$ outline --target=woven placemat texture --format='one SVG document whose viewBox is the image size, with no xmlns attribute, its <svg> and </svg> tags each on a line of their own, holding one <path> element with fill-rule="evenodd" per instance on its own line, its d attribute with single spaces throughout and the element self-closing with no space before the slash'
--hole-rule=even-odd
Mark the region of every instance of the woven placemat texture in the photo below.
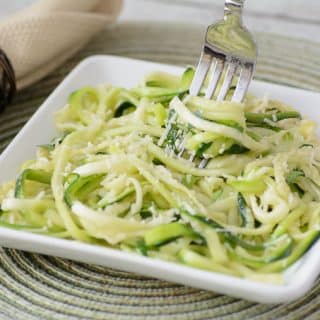
<svg viewBox="0 0 320 320">
<path fill-rule="evenodd" d="M 74 262 L 59 258 L 29 253 L 11 249 L 5 249 L 0 255 L 0 319 L 118 319 L 134 320 L 139 319 L 266 319 L 320 319 L 320 280 L 310 292 L 296 302 L 279 305 L 264 305 L 162 281 L 97 266 Z M 2 151 L 42 102 L 70 70 L 82 59 L 93 54 L 111 54 L 179 65 L 195 64 L 199 54 L 204 31 L 204 27 L 175 24 L 128 23 L 121 23 L 111 31 L 104 31 L 78 54 L 49 76 L 31 87 L 20 92 L 14 101 L 0 117 L 0 152 Z M 256 74 L 256 78 L 313 90 L 320 90 L 320 46 L 316 43 L 263 34 L 256 34 L 260 52 Z"/>
</svg>

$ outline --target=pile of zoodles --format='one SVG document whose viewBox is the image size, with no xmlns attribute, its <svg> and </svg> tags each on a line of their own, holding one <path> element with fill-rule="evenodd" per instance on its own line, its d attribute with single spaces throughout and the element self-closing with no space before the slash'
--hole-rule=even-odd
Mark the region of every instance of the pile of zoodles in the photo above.
<svg viewBox="0 0 320 320">
<path fill-rule="evenodd" d="M 127 89 L 104 85 L 96 87 L 85 87 L 71 94 L 65 107 L 56 114 L 55 119 L 59 135 L 49 143 L 38 147 L 36 159 L 25 162 L 17 179 L 0 186 L 0 226 L 117 248 L 198 268 L 251 279 L 278 283 L 282 281 L 282 271 L 295 262 L 306 252 L 319 236 L 320 190 L 320 152 L 315 123 L 304 119 L 291 107 L 280 102 L 248 95 L 243 103 L 205 99 L 201 93 L 198 97 L 189 96 L 187 92 L 195 71 L 189 67 L 181 77 L 159 72 L 150 73 L 136 88 Z M 209 159 L 205 168 L 199 168 L 199 161 Z"/>
</svg>

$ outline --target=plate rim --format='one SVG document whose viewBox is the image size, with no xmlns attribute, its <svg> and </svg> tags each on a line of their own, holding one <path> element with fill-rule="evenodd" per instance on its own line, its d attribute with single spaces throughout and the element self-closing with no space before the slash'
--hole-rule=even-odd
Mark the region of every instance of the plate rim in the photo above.
<svg viewBox="0 0 320 320">
<path fill-rule="evenodd" d="M 82 252 L 90 249 L 97 253 L 99 257 L 113 258 L 115 262 L 134 261 L 135 268 L 123 268 L 119 265 L 110 267 L 127 271 L 135 272 L 162 279 L 189 285 L 202 289 L 221 292 L 233 296 L 263 303 L 276 303 L 292 301 L 304 295 L 312 286 L 320 272 L 320 267 L 316 268 L 320 263 L 320 254 L 317 259 L 316 251 L 320 250 L 320 239 L 316 242 L 308 253 L 301 260 L 301 264 L 295 274 L 299 273 L 298 279 L 295 279 L 283 285 L 274 285 L 266 283 L 261 283 L 246 279 L 239 278 L 215 272 L 201 270 L 171 262 L 145 257 L 108 247 L 101 247 L 94 245 L 71 240 L 59 239 L 44 235 L 40 235 L 22 231 L 13 230 L 9 228 L 0 227 L 0 245 L 7 248 L 6 243 L 12 248 L 35 252 L 43 254 L 56 255 L 65 258 L 70 258 L 67 254 L 52 253 L 52 249 L 68 248 L 69 253 Z M 76 73 L 92 63 L 97 63 L 108 60 L 116 60 L 120 62 L 127 62 L 139 64 L 147 64 L 151 66 L 164 67 L 178 71 L 184 68 L 166 64 L 111 55 L 92 55 L 79 62 L 57 86 L 52 92 L 41 104 L 38 109 L 27 122 L 6 148 L 0 155 L 0 164 L 4 162 L 26 131 L 37 123 L 37 119 L 41 114 L 46 112 L 46 109 L 50 101 L 56 97 L 62 89 Z M 264 84 L 271 84 L 278 87 L 297 91 L 301 93 L 315 95 L 320 99 L 320 94 L 316 92 L 263 81 L 253 80 L 257 83 Z M 210 287 L 204 283 L 199 286 L 194 280 L 198 279 L 191 274 L 196 274 L 203 278 L 207 277 L 214 278 L 209 280 Z M 192 282 L 180 280 L 172 277 L 179 276 L 180 271 L 193 277 Z M 155 276 L 155 273 L 150 271 L 151 267 L 157 269 L 162 272 L 161 276 Z M 91 263 L 95 263 L 105 266 L 110 266 L 110 263 L 100 263 L 91 259 Z M 136 268 L 142 265 L 147 267 L 147 273 Z M 237 287 L 238 292 L 230 293 L 230 288 Z M 79 258 L 71 258 L 73 260 L 90 263 L 90 261 L 84 261 Z M 315 256 L 314 266 L 311 265 L 311 257 Z M 33 249 L 28 249 L 28 245 L 35 245 Z M 48 249 L 42 248 L 45 243 Z M 35 247 L 40 244 L 41 249 Z M 19 241 L 18 246 L 14 240 Z M 226 283 L 221 283 L 221 279 Z"/>
</svg>

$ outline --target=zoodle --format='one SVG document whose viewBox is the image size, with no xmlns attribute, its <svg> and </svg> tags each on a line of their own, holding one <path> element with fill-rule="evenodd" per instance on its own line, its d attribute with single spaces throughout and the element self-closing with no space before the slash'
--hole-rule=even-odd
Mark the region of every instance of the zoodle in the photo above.
<svg viewBox="0 0 320 320">
<path fill-rule="evenodd" d="M 283 282 L 282 271 L 298 260 L 320 236 L 320 147 L 314 122 L 302 118 L 299 112 L 280 102 L 247 95 L 243 103 L 223 102 L 188 95 L 188 89 L 195 71 L 189 67 L 181 77 L 161 72 L 150 73 L 136 88 L 126 89 L 104 85 L 82 88 L 71 94 L 65 107 L 55 115 L 59 135 L 46 145 L 39 146 L 35 160 L 25 162 L 16 180 L 2 185 L 0 189 L 0 226 L 104 245 L 211 271 L 262 281 Z M 185 154 L 183 159 L 177 155 L 182 147 L 196 158 L 192 163 Z M 205 169 L 197 167 L 202 158 L 211 159 Z M 176 118 L 168 127 L 170 117 Z"/>
</svg>

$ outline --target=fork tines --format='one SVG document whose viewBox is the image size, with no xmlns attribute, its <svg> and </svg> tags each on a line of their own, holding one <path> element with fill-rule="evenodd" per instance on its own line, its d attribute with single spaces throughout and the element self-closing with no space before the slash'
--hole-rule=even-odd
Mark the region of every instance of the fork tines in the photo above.
<svg viewBox="0 0 320 320">
<path fill-rule="evenodd" d="M 190 87 L 190 94 L 194 96 L 198 96 L 210 69 L 213 63 L 212 72 L 205 94 L 205 98 L 211 99 L 215 93 L 220 79 L 225 68 L 226 70 L 222 85 L 217 97 L 217 101 L 223 101 L 225 98 L 231 86 L 233 79 L 237 72 L 241 72 L 231 101 L 241 102 L 246 94 L 249 84 L 253 75 L 254 67 L 254 62 L 242 61 L 241 59 L 234 57 L 228 57 L 209 48 L 205 47 L 201 55 L 195 74 L 194 78 Z"/>
</svg>

